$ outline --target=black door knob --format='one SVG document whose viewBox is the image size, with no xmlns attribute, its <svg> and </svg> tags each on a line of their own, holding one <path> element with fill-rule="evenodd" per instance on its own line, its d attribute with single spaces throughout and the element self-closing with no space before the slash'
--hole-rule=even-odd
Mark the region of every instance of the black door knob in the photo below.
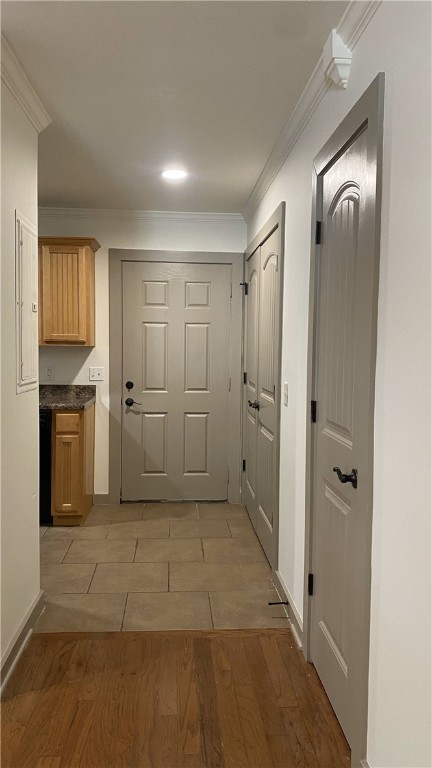
<svg viewBox="0 0 432 768">
<path fill-rule="evenodd" d="M 248 403 L 249 407 L 254 408 L 252 409 L 260 410 L 260 404 L 258 400 L 253 401 L 249 400 L 248 399 Z"/>
<path fill-rule="evenodd" d="M 131 390 L 133 388 L 134 384 L 132 381 L 128 380 L 125 385 L 128 390 Z"/>
<path fill-rule="evenodd" d="M 351 482 L 354 488 L 357 488 L 357 478 L 358 476 L 357 469 L 352 469 L 351 474 L 343 474 L 339 467 L 333 467 L 333 471 L 337 473 L 338 478 L 340 482 L 344 484 L 350 482 Z"/>
</svg>

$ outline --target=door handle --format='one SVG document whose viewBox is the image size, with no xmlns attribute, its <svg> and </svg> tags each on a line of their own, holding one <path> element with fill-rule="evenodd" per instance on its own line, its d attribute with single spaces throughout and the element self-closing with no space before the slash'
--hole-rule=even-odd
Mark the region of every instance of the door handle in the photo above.
<svg viewBox="0 0 432 768">
<path fill-rule="evenodd" d="M 260 404 L 258 400 L 256 400 L 252 402 L 251 400 L 248 400 L 248 406 L 259 411 L 260 409 Z"/>
<path fill-rule="evenodd" d="M 140 405 L 142 404 L 135 401 L 131 398 L 130 397 L 125 400 L 125 403 L 127 407 L 131 407 L 135 404 L 136 405 Z"/>
<path fill-rule="evenodd" d="M 350 474 L 343 474 L 339 467 L 333 467 L 333 471 L 337 473 L 338 478 L 340 482 L 344 484 L 350 482 L 351 482 L 354 488 L 357 488 L 357 482 L 358 474 L 357 469 L 352 469 Z"/>
</svg>

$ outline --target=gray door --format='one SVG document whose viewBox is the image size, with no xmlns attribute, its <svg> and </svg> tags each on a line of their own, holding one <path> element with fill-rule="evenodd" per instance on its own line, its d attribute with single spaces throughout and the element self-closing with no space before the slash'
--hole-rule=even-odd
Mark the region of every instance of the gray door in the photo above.
<svg viewBox="0 0 432 768">
<path fill-rule="evenodd" d="M 123 262 L 123 396 L 122 449 L 122 499 L 127 501 L 149 499 L 226 499 L 228 482 L 228 420 L 231 272 L 229 265 L 216 265 L 172 263 Z M 131 398 L 136 402 L 128 408 L 126 398 Z M 128 390 L 126 382 L 131 382 L 134 386 Z"/>
<path fill-rule="evenodd" d="M 332 158 L 324 152 L 323 169 L 318 181 L 318 201 L 322 208 L 322 237 L 317 262 L 315 353 L 315 398 L 317 402 L 317 421 L 314 427 L 313 488 L 312 493 L 312 568 L 314 575 L 314 594 L 311 600 L 310 655 L 350 744 L 354 745 L 364 702 L 364 679 L 367 675 L 367 643 L 369 599 L 372 480 L 374 347 L 374 327 L 376 308 L 375 206 L 376 166 L 368 152 L 368 125 L 363 125 L 361 132 L 352 130 L 352 139 L 334 147 Z"/>
<path fill-rule="evenodd" d="M 245 365 L 244 454 L 246 463 L 243 484 L 243 499 L 268 560 L 273 567 L 277 567 L 278 543 L 279 427 L 279 395 L 280 335 L 280 227 L 277 227 L 257 248 L 246 263 L 246 275 L 248 286 L 245 320 Z"/>
</svg>

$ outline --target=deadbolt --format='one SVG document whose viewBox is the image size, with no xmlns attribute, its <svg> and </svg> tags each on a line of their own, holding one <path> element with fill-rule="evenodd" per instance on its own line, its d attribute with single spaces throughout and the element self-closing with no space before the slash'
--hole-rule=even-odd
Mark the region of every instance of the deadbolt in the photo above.
<svg viewBox="0 0 432 768">
<path fill-rule="evenodd" d="M 132 381 L 128 380 L 125 385 L 125 387 L 129 390 L 130 390 L 134 387 L 134 383 Z"/>
</svg>

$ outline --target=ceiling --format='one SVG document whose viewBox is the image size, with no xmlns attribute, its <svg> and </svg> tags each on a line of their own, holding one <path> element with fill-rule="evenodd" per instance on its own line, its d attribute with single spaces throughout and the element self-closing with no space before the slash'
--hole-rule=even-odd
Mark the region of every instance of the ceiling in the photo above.
<svg viewBox="0 0 432 768">
<path fill-rule="evenodd" d="M 205 2 L 131 2 L 21 1 L 2 3 L 2 29 L 53 121 L 40 136 L 39 167 L 39 204 L 44 206 L 155 210 L 239 212 L 243 209 L 272 150 L 314 68 L 330 30 L 337 25 L 349 3 L 341 1 L 224 2 L 220 0 Z M 183 166 L 191 173 L 187 181 L 168 184 L 159 175 L 166 166 Z"/>
</svg>

